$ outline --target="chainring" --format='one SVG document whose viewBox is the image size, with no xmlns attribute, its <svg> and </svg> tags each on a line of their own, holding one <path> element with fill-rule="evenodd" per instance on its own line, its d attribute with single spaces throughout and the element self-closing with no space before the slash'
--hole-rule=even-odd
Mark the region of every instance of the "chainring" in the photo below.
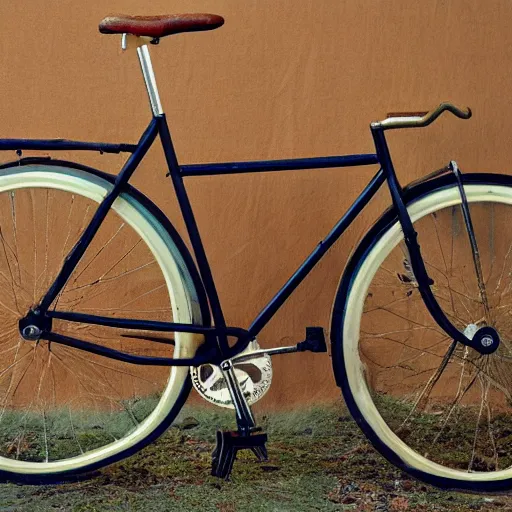
<svg viewBox="0 0 512 512">
<path fill-rule="evenodd" d="M 251 405 L 261 399 L 266 393 L 270 387 L 272 379 L 272 365 L 270 356 L 264 354 L 239 363 L 234 363 L 234 371 L 240 387 L 249 405 Z M 197 367 L 191 367 L 190 371 L 193 385 L 197 392 L 206 400 L 218 406 L 233 409 L 234 407 L 226 381 L 223 376 L 219 366 L 211 364 L 205 364 Z M 259 344 L 254 339 L 241 354 L 246 355 L 260 349 Z"/>
</svg>

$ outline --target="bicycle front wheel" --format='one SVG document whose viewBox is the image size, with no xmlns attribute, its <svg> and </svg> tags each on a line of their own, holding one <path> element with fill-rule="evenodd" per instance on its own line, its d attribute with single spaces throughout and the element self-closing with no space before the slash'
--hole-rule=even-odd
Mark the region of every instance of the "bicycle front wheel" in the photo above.
<svg viewBox="0 0 512 512">
<path fill-rule="evenodd" d="M 18 322 L 45 294 L 61 267 L 64 259 L 77 241 L 112 184 L 97 173 L 84 169 L 45 164 L 19 166 L 3 169 L 0 173 L 0 315 L 2 326 L 0 337 L 0 476 L 23 482 L 57 481 L 111 463 L 136 451 L 160 434 L 178 413 L 190 390 L 188 368 L 143 366 L 122 362 L 47 341 L 28 342 L 20 336 Z M 185 248 L 174 230 L 152 203 L 132 189 L 118 197 L 81 261 L 52 305 L 53 309 L 105 316 L 202 324 L 202 318 L 196 278 Z M 168 357 L 192 357 L 203 338 L 185 333 L 176 333 L 173 339 L 156 343 L 139 338 L 150 333 L 53 320 L 52 331 L 137 355 Z"/>
<path fill-rule="evenodd" d="M 386 213 L 362 242 L 348 266 L 335 303 L 332 326 L 334 370 L 349 409 L 375 447 L 393 463 L 417 477 L 438 486 L 484 492 L 512 487 L 512 230 L 512 179 L 506 176 L 492 175 L 465 175 L 465 189 L 479 252 L 476 258 L 471 246 L 461 206 L 461 198 L 457 185 L 450 176 L 420 185 L 408 193 L 407 207 L 419 237 L 427 270 L 433 282 L 432 291 L 450 320 L 470 338 L 483 325 L 493 326 L 499 333 L 502 342 L 495 354 L 483 355 L 451 339 L 440 329 L 423 304 L 411 266 L 400 225 L 391 211 Z M 483 274 L 479 285 L 477 265 Z"/>
</svg>

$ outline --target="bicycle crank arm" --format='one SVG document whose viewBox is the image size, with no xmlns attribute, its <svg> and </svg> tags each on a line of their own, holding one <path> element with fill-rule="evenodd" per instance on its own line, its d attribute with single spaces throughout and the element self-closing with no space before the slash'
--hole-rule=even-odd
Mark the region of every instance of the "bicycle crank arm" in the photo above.
<svg viewBox="0 0 512 512">
<path fill-rule="evenodd" d="M 280 347 L 265 349 L 261 349 L 254 351 L 249 354 L 243 354 L 230 358 L 231 363 L 240 363 L 264 355 L 270 356 L 289 353 L 303 352 L 307 351 L 319 353 L 327 352 L 327 348 L 326 344 L 324 331 L 322 327 L 306 327 L 306 339 L 294 346 Z"/>
<path fill-rule="evenodd" d="M 274 355 L 288 353 L 308 351 L 317 352 L 327 352 L 324 331 L 322 327 L 306 327 L 306 339 L 294 346 L 255 350 L 247 354 L 241 354 L 225 360 L 221 362 L 220 369 L 226 382 L 236 413 L 236 418 L 239 436 L 250 436 L 253 432 L 258 431 L 255 420 L 248 402 L 241 389 L 235 374 L 234 365 L 264 355 Z"/>
</svg>

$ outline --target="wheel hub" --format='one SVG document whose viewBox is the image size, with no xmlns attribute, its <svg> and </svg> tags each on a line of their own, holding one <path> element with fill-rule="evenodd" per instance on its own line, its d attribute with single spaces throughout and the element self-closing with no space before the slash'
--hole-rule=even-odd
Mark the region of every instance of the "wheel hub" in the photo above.
<svg viewBox="0 0 512 512">
<path fill-rule="evenodd" d="M 51 318 L 41 314 L 40 310 L 36 309 L 34 310 L 30 310 L 26 316 L 19 321 L 19 326 L 20 336 L 27 341 L 35 341 L 39 340 L 44 330 L 45 331 L 51 331 L 52 325 Z"/>
<path fill-rule="evenodd" d="M 494 352 L 498 349 L 500 342 L 500 338 L 498 332 L 493 328 L 489 326 L 478 328 L 476 324 L 469 324 L 464 331 L 464 335 L 472 341 L 476 350 L 477 350 L 482 354 L 490 354 Z"/>
</svg>

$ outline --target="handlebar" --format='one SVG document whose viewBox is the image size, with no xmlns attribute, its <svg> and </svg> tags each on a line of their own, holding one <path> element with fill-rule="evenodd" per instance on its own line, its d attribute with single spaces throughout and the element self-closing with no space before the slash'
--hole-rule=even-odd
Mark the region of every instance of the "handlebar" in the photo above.
<svg viewBox="0 0 512 512">
<path fill-rule="evenodd" d="M 427 112 L 397 113 L 389 113 L 385 120 L 371 123 L 371 129 L 388 129 L 407 128 L 424 127 L 429 125 L 441 115 L 445 111 L 449 111 L 457 117 L 463 119 L 468 119 L 472 116 L 472 112 L 470 108 L 465 109 L 461 109 L 450 103 L 446 102 L 442 103 L 436 108 Z"/>
</svg>

